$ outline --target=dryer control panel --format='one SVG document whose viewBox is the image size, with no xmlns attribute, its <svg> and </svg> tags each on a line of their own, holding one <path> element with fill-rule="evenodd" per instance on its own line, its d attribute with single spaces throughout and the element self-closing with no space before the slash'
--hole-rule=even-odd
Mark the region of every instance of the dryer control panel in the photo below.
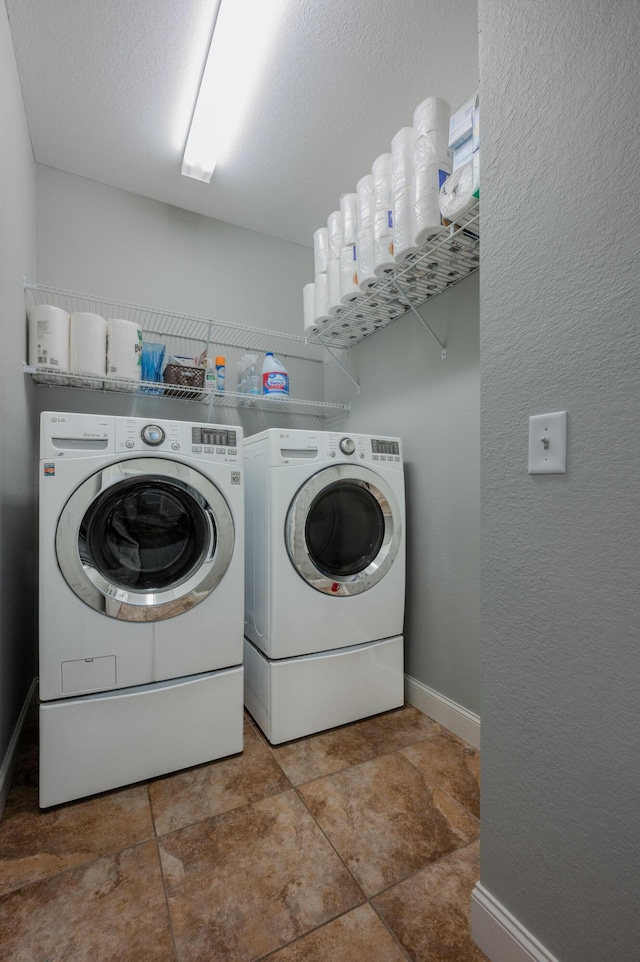
<svg viewBox="0 0 640 962">
<path fill-rule="evenodd" d="M 315 432 L 300 430 L 269 429 L 246 439 L 244 449 L 250 449 L 257 445 L 268 445 L 270 463 L 274 465 L 300 465 L 313 462 L 326 464 L 335 463 L 372 464 L 379 462 L 399 470 L 403 468 L 401 439 L 396 437 L 375 436 L 347 432 Z"/>
<path fill-rule="evenodd" d="M 389 465 L 401 467 L 402 463 L 400 444 L 400 438 L 377 437 L 359 434 L 342 434 L 327 433 L 324 437 L 325 446 L 324 458 L 328 460 L 345 461 L 360 463 L 383 462 Z"/>
</svg>

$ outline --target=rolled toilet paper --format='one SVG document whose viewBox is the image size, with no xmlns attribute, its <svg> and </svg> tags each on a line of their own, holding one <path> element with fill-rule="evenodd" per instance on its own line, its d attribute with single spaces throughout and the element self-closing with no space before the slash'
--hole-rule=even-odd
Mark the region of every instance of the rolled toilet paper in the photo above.
<svg viewBox="0 0 640 962">
<path fill-rule="evenodd" d="M 367 174 L 357 182 L 357 202 L 358 230 L 356 243 L 357 251 L 358 275 L 358 282 L 360 290 L 364 290 L 376 283 L 376 276 L 374 270 L 373 202 L 373 174 Z"/>
<path fill-rule="evenodd" d="M 445 146 L 439 146 L 427 135 L 416 139 L 414 146 L 414 182 L 418 179 L 419 173 L 434 164 L 441 163 L 450 171 L 452 170 L 453 160 L 453 150 Z"/>
<path fill-rule="evenodd" d="M 392 169 L 392 190 L 393 196 L 405 187 L 413 182 L 414 152 L 415 136 L 413 127 L 403 127 L 393 137 L 391 143 Z"/>
<path fill-rule="evenodd" d="M 416 238 L 417 231 L 416 220 L 414 184 L 412 183 L 402 189 L 394 198 L 394 256 L 397 264 L 402 263 L 407 257 L 418 249 L 418 244 Z"/>
<path fill-rule="evenodd" d="M 340 260 L 340 300 L 342 304 L 348 304 L 356 300 L 360 293 L 360 289 L 358 285 L 358 276 L 357 253 L 355 244 L 343 245 Z"/>
<path fill-rule="evenodd" d="M 64 384 L 68 383 L 67 379 L 58 377 L 58 372 L 68 371 L 70 366 L 70 318 L 67 312 L 51 305 L 44 304 L 31 307 L 28 316 L 29 365 L 50 370 L 56 376 L 50 377 L 38 370 L 33 379 L 41 383 Z"/>
<path fill-rule="evenodd" d="M 329 258 L 327 275 L 328 293 L 328 313 L 331 318 L 335 317 L 343 312 L 344 308 L 340 299 L 340 261 L 334 258 Z"/>
<path fill-rule="evenodd" d="M 340 198 L 340 209 L 342 217 L 342 240 L 343 246 L 355 245 L 357 241 L 357 192 L 343 194 Z"/>
<path fill-rule="evenodd" d="M 476 202 L 474 195 L 472 162 L 470 161 L 457 169 L 446 179 L 440 189 L 439 198 L 440 214 L 448 221 L 455 221 L 467 212 Z"/>
<path fill-rule="evenodd" d="M 330 317 L 328 307 L 328 276 L 326 272 L 316 275 L 314 283 L 314 294 L 313 317 L 314 324 L 316 328 L 320 327 L 328 321 Z"/>
<path fill-rule="evenodd" d="M 413 125 L 416 140 L 425 135 L 429 135 L 439 149 L 447 147 L 449 139 L 449 124 L 451 113 L 450 104 L 442 98 L 434 97 L 428 97 L 415 108 L 413 118 Z"/>
<path fill-rule="evenodd" d="M 306 335 L 314 333 L 317 329 L 314 318 L 314 299 L 315 283 L 309 283 L 303 286 L 303 315 L 304 331 Z"/>
<path fill-rule="evenodd" d="M 328 252 L 328 260 L 332 259 L 339 260 L 342 246 L 342 216 L 341 211 L 337 210 L 328 215 L 327 226 L 328 240 L 327 244 Z"/>
<path fill-rule="evenodd" d="M 109 390 L 135 390 L 137 381 L 141 380 L 141 368 L 143 333 L 139 325 L 126 319 L 113 318 L 107 320 L 107 367 L 106 372 L 109 378 L 115 378 L 119 380 L 105 382 L 105 387 Z"/>
<path fill-rule="evenodd" d="M 374 272 L 377 278 L 392 270 L 395 264 L 393 246 L 393 207 L 392 184 L 392 158 L 390 152 L 377 157 L 372 166 L 373 188 L 374 234 Z"/>
<path fill-rule="evenodd" d="M 394 260 L 399 264 L 417 249 L 414 198 L 414 127 L 404 127 L 399 130 L 392 140 L 391 148 L 392 162 L 393 228 Z"/>
<path fill-rule="evenodd" d="M 107 336 L 107 322 L 102 316 L 87 312 L 78 312 L 70 315 L 70 369 L 74 372 L 86 373 L 95 376 L 89 379 L 81 378 L 70 378 L 70 383 L 78 387 L 103 387 L 103 381 L 96 381 L 96 377 L 104 377 L 106 370 Z"/>
<path fill-rule="evenodd" d="M 327 267 L 328 289 L 328 312 L 331 318 L 341 313 L 344 309 L 340 299 L 340 258 L 342 247 L 342 213 L 338 210 L 330 214 L 327 221 L 328 237 L 328 258 Z"/>
<path fill-rule="evenodd" d="M 327 269 L 328 251 L 328 231 L 326 227 L 322 227 L 315 231 L 313 237 L 314 261 L 314 271 L 315 275 L 326 273 Z"/>
</svg>

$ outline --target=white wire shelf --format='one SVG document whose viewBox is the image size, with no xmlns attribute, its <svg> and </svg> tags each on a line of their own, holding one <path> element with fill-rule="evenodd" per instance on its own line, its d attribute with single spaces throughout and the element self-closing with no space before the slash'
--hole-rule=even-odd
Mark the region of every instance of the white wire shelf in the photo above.
<svg viewBox="0 0 640 962">
<path fill-rule="evenodd" d="M 127 302 L 25 281 L 25 301 L 27 310 L 39 304 L 50 304 L 71 314 L 83 312 L 94 313 L 107 318 L 123 318 L 134 322 L 142 329 L 144 341 L 161 341 L 165 346 L 167 355 L 196 358 L 204 351 L 208 354 L 225 354 L 228 386 L 233 382 L 233 364 L 247 351 L 258 354 L 271 351 L 284 360 L 289 372 L 292 391 L 301 385 L 313 397 L 303 398 L 294 396 L 278 397 L 249 395 L 230 390 L 220 392 L 173 384 L 160 384 L 153 382 L 128 381 L 121 378 L 77 372 L 59 372 L 40 366 L 23 365 L 24 373 L 31 376 L 37 383 L 49 386 L 163 397 L 207 404 L 215 408 L 230 407 L 295 414 L 323 416 L 349 411 L 350 404 L 324 401 L 325 352 L 321 343 L 308 343 L 304 336 L 252 327 L 195 315 L 164 311 Z"/>
<path fill-rule="evenodd" d="M 304 336 L 286 334 L 282 332 L 253 327 L 195 315 L 164 311 L 160 308 L 143 306 L 132 303 L 25 281 L 25 300 L 27 309 L 38 304 L 49 304 L 61 308 L 70 314 L 82 312 L 95 313 L 106 318 L 120 317 L 135 322 L 142 329 L 145 341 L 157 338 L 193 342 L 200 345 L 220 347 L 227 346 L 259 352 L 273 351 L 273 353 L 315 361 L 323 361 L 322 345 L 308 343 Z"/>
<path fill-rule="evenodd" d="M 339 309 L 338 313 L 316 331 L 307 336 L 307 344 L 321 343 L 331 347 L 350 347 L 396 320 L 410 308 L 414 308 L 445 291 L 478 270 L 480 238 L 479 202 L 454 224 L 442 228 L 434 237 L 405 260 L 375 282 L 373 286 L 357 295 L 353 301 Z"/>
<path fill-rule="evenodd" d="M 244 394 L 231 391 L 218 392 L 217 390 L 197 389 L 187 386 L 130 380 L 106 376 L 96 376 L 80 372 L 59 372 L 43 367 L 23 364 L 24 373 L 32 376 L 33 380 L 48 387 L 66 387 L 128 394 L 139 396 L 154 396 L 210 404 L 218 408 L 229 407 L 294 414 L 318 415 L 348 411 L 351 405 L 286 396 L 280 397 Z"/>
</svg>

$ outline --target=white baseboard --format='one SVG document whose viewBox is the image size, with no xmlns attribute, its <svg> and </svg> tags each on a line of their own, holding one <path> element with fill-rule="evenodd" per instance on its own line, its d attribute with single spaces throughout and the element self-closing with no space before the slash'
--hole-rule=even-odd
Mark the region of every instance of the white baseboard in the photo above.
<svg viewBox="0 0 640 962">
<path fill-rule="evenodd" d="M 553 955 L 509 912 L 478 882 L 472 891 L 471 906 L 471 925 L 472 937 L 476 943 L 492 962 L 559 962 L 557 957 Z"/>
<path fill-rule="evenodd" d="M 461 738 L 475 748 L 480 749 L 480 717 L 471 712 L 415 679 L 405 674 L 405 700 L 412 705 Z"/>
<path fill-rule="evenodd" d="M 20 738 L 29 708 L 35 696 L 38 678 L 34 678 L 28 691 L 0 768 L 0 818 L 1 818 L 10 788 L 17 760 L 17 750 Z"/>
</svg>

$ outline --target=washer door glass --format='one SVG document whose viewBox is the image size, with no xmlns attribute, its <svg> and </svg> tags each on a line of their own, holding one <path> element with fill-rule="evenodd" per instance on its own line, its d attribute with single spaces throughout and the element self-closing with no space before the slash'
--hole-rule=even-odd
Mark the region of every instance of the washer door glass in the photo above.
<svg viewBox="0 0 640 962">
<path fill-rule="evenodd" d="M 285 525 L 285 538 L 290 559 L 299 575 L 315 589 L 333 595 L 352 595 L 368 590 L 380 581 L 391 567 L 400 547 L 402 527 L 399 507 L 391 489 L 378 475 L 366 468 L 348 465 L 338 465 L 319 472 L 299 489 L 290 506 Z"/>
<path fill-rule="evenodd" d="M 191 576 L 201 565 L 211 547 L 211 527 L 205 510 L 190 490 L 177 486 L 167 479 L 130 478 L 110 488 L 104 496 L 95 500 L 86 513 L 80 526 L 79 539 L 80 556 L 86 564 L 93 564 L 104 577 L 115 585 L 136 591 L 161 591 L 177 586 Z"/>
<path fill-rule="evenodd" d="M 186 465 L 158 458 L 124 460 L 102 470 L 83 482 L 67 502 L 59 520 L 56 537 L 56 550 L 61 571 L 71 588 L 86 603 L 112 617 L 135 621 L 154 621 L 180 614 L 202 601 L 219 583 L 230 563 L 234 545 L 234 530 L 231 512 L 222 494 L 208 478 Z"/>
</svg>

